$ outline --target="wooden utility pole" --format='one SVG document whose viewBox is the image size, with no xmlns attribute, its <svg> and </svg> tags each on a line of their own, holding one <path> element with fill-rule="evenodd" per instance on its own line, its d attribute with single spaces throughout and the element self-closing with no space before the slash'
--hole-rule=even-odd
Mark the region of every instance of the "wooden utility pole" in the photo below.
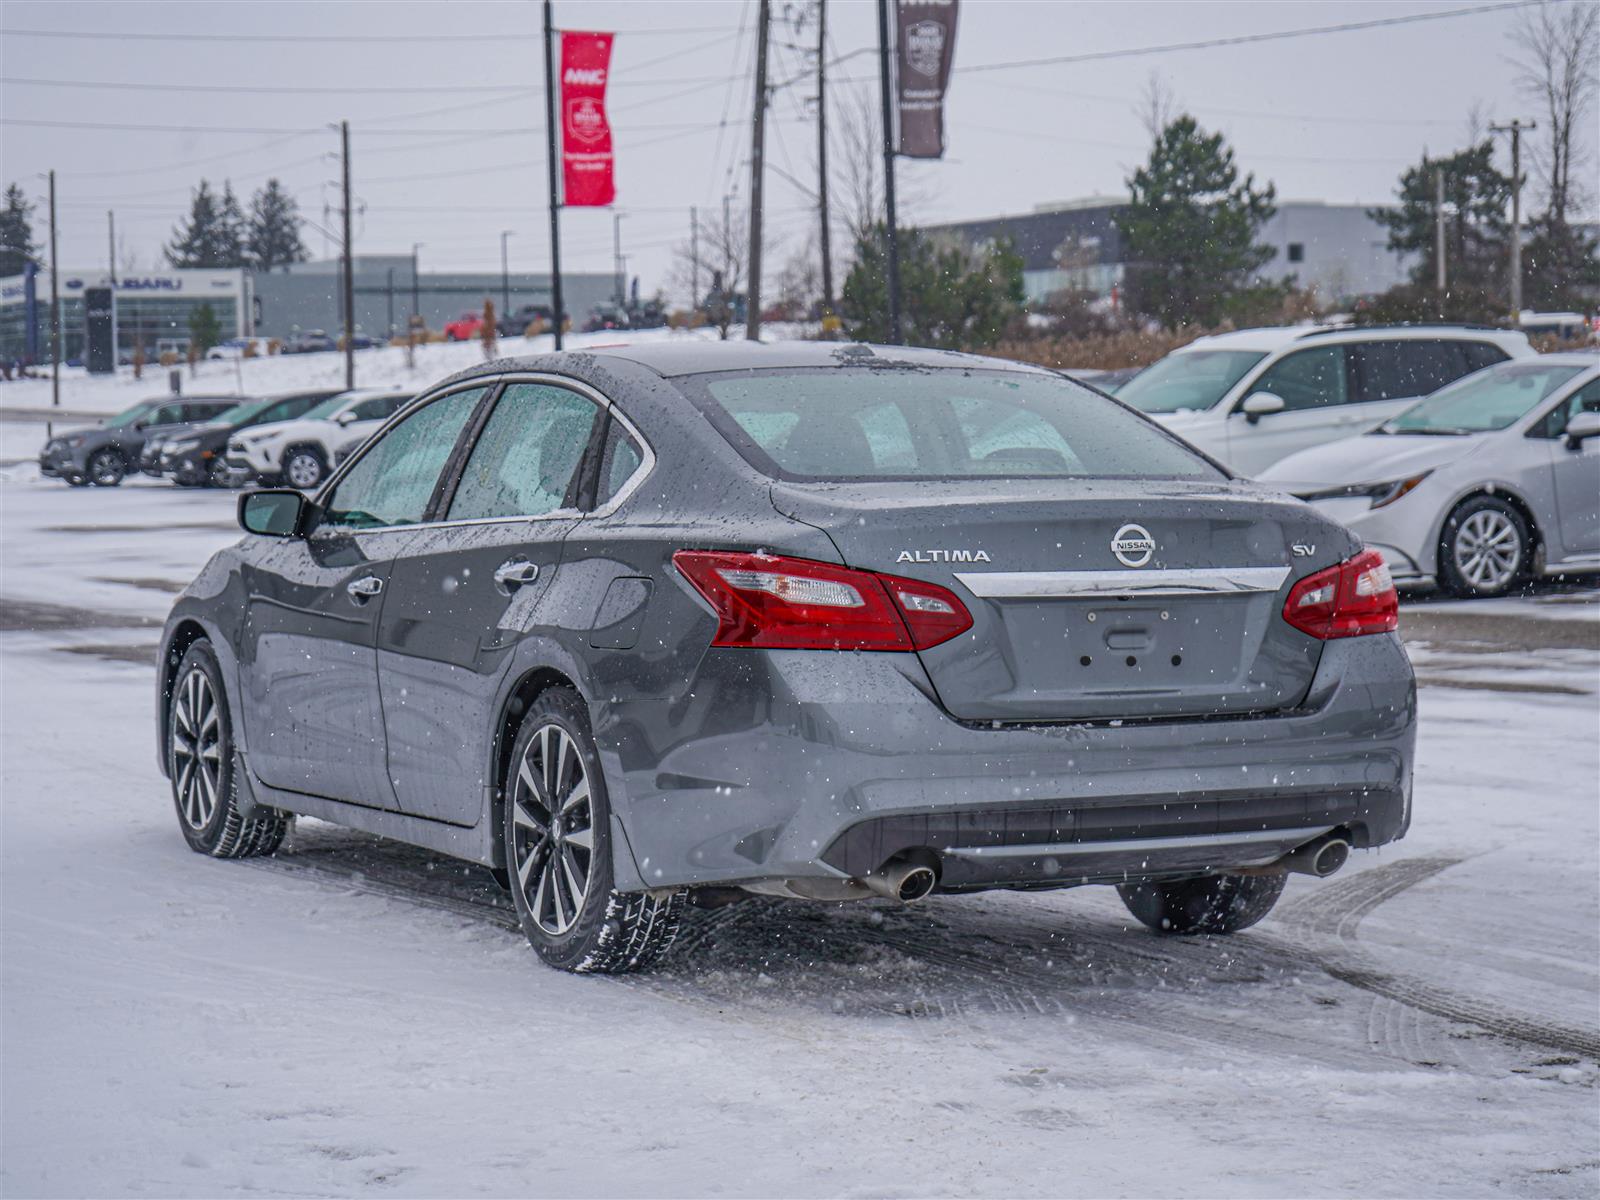
<svg viewBox="0 0 1600 1200">
<path fill-rule="evenodd" d="M 116 248 L 114 211 L 108 209 L 107 213 L 108 223 L 108 271 L 111 284 L 115 287 L 117 281 L 116 274 Z"/>
<path fill-rule="evenodd" d="M 562 350 L 564 305 L 562 292 L 559 241 L 559 206 L 557 144 L 557 115 L 554 40 L 553 7 L 551 0 L 544 0 L 543 9 L 546 98 L 546 111 L 551 267 L 552 323 L 555 350 Z"/>
<path fill-rule="evenodd" d="M 822 311 L 825 319 L 833 314 L 833 288 L 830 237 L 830 219 L 828 186 L 826 80 L 826 32 L 827 0 L 818 0 L 817 90 L 819 231 L 820 239 L 822 293 Z"/>
<path fill-rule="evenodd" d="M 691 206 L 690 210 L 691 228 L 691 312 L 697 310 L 700 304 L 699 274 L 698 231 L 697 207 Z"/>
<path fill-rule="evenodd" d="M 1506 125 L 1490 125 L 1490 132 L 1507 132 L 1511 133 L 1512 227 L 1510 243 L 1510 316 L 1514 326 L 1519 323 L 1522 309 L 1521 227 L 1521 212 L 1520 197 L 1522 181 L 1520 169 L 1520 136 L 1523 131 L 1537 129 L 1535 122 L 1524 123 L 1515 118 Z"/>
<path fill-rule="evenodd" d="M 882 135 L 885 176 L 887 263 L 888 340 L 890 344 L 900 344 L 902 340 L 899 285 L 899 260 L 896 221 L 894 136 L 891 73 L 891 49 L 888 0 L 878 0 L 878 9 Z"/>
<path fill-rule="evenodd" d="M 748 340 L 759 341 L 761 316 L 761 259 L 765 124 L 767 101 L 767 68 L 770 14 L 770 0 L 759 0 L 757 50 L 752 138 L 750 242 L 746 311 L 746 336 Z"/>
<path fill-rule="evenodd" d="M 345 387 L 352 390 L 355 386 L 354 336 L 355 324 L 353 305 L 353 231 L 349 126 L 348 121 L 341 121 L 342 175 L 342 236 L 343 240 L 342 289 L 344 315 Z"/>
<path fill-rule="evenodd" d="M 1444 180 L 1442 168 L 1436 166 L 1434 169 L 1436 226 L 1435 233 L 1436 275 L 1436 289 L 1442 299 L 1447 287 L 1446 264 L 1446 230 L 1444 200 Z"/>
<path fill-rule="evenodd" d="M 52 403 L 52 407 L 59 407 L 60 393 L 60 381 L 59 374 L 61 355 L 58 249 L 55 172 L 52 168 L 48 173 L 50 230 L 51 304 Z"/>
</svg>

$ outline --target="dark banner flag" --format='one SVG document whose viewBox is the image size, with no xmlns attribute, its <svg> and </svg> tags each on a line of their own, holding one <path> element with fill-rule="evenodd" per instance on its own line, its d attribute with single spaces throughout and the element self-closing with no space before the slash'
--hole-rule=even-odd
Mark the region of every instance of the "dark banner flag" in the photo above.
<svg viewBox="0 0 1600 1200">
<path fill-rule="evenodd" d="M 941 158 L 944 152 L 943 103 L 949 81 L 957 21 L 958 0 L 897 0 L 898 49 L 897 60 L 897 80 L 899 119 L 899 155 L 912 158 Z"/>
<path fill-rule="evenodd" d="M 569 31 L 561 33 L 560 98 L 564 206 L 610 206 L 615 200 L 613 145 L 604 101 L 614 34 Z"/>
</svg>

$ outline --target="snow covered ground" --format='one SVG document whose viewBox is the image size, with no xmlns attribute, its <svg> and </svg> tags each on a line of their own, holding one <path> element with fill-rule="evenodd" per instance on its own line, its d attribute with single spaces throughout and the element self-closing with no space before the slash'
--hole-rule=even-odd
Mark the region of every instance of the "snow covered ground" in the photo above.
<svg viewBox="0 0 1600 1200">
<path fill-rule="evenodd" d="M 540 966 L 512 925 L 508 902 L 483 871 L 308 820 L 274 860 L 225 864 L 187 851 L 155 760 L 151 655 L 170 598 L 212 551 L 234 539 L 233 496 L 136 481 L 110 492 L 37 480 L 22 465 L 0 484 L 0 1061 L 0 1191 L 9 1196 L 462 1195 L 1126 1195 L 1595 1196 L 1600 1179 L 1600 591 L 1556 587 L 1489 607 L 1427 601 L 1405 611 L 1424 689 L 1412 836 L 1322 883 L 1296 877 L 1275 916 L 1235 939 L 1160 939 L 1135 926 L 1109 890 L 931 900 L 911 908 L 750 903 L 696 915 L 664 970 L 631 979 L 569 977 Z M 428 348 L 428 379 L 471 359 L 475 347 Z M 8 446 L 35 452 L 43 428 L 0 424 Z M 111 388 L 72 396 L 73 407 L 121 407 Z"/>
</svg>

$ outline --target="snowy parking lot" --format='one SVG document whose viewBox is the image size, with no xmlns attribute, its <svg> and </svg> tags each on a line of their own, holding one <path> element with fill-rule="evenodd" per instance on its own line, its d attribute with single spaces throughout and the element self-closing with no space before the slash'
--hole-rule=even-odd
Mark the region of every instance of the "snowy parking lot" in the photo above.
<svg viewBox="0 0 1600 1200">
<path fill-rule="evenodd" d="M 118 489 L 69 489 L 16 466 L 0 482 L 0 701 L 3 705 L 3 1192 L 8 1195 L 1171 1195 L 1594 1196 L 1600 1172 L 1600 590 L 1553 583 L 1515 600 L 1468 603 L 1413 598 L 1400 618 L 1422 684 L 1414 820 L 1410 836 L 1321 883 L 1295 875 L 1276 914 L 1237 938 L 1157 938 L 1135 924 L 1109 889 L 935 899 L 913 907 L 752 902 L 697 913 L 663 969 L 631 978 L 572 977 L 539 965 L 486 871 L 307 820 L 274 859 L 210 861 L 185 848 L 155 758 L 152 661 L 166 607 L 211 552 L 237 538 L 233 495 L 134 480 Z M 36 450 L 42 425 L 4 425 L 5 458 Z"/>
</svg>

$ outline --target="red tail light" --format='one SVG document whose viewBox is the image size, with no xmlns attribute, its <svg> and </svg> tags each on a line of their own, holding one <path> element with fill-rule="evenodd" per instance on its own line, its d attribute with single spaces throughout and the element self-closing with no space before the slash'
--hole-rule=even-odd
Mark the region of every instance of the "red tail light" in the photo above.
<svg viewBox="0 0 1600 1200">
<path fill-rule="evenodd" d="M 904 651 L 929 649 L 958 635 L 972 626 L 972 617 L 958 597 L 945 588 L 915 580 L 801 559 L 747 553 L 681 550 L 674 554 L 674 564 L 713 608 L 720 622 L 712 645 L 780 649 L 814 649 Z"/>
<path fill-rule="evenodd" d="M 1388 567 L 1377 551 L 1365 550 L 1345 562 L 1310 575 L 1294 585 L 1286 601 L 1283 616 L 1289 624 L 1314 637 L 1324 640 L 1393 631 L 1398 625 L 1398 600 Z"/>
</svg>

